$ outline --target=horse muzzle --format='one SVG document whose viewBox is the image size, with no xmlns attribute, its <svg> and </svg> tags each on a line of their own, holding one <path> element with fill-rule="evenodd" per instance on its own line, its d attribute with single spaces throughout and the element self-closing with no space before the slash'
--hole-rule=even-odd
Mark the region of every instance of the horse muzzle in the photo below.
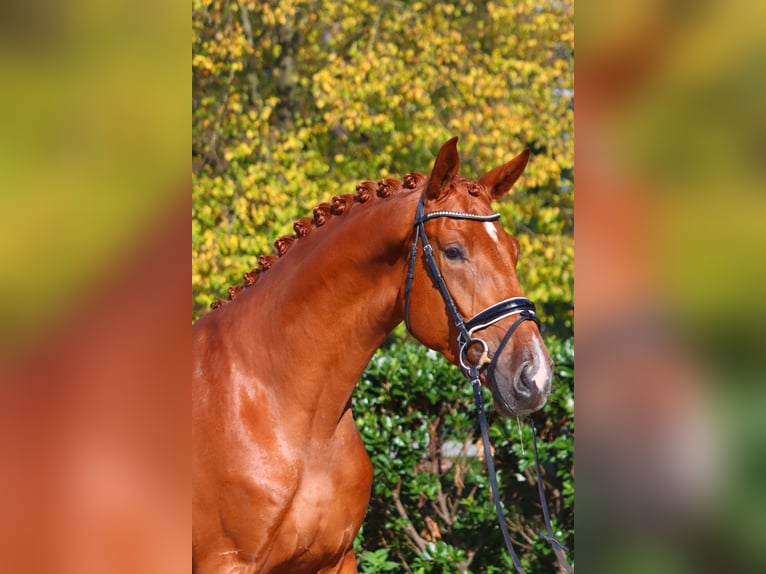
<svg viewBox="0 0 766 574">
<path fill-rule="evenodd" d="M 496 368 L 492 373 L 488 373 L 486 382 L 492 392 L 495 408 L 499 414 L 506 416 L 523 416 L 538 410 L 544 406 L 550 393 L 552 377 L 552 365 L 536 358 L 531 360 L 525 360 L 516 368 Z"/>
</svg>

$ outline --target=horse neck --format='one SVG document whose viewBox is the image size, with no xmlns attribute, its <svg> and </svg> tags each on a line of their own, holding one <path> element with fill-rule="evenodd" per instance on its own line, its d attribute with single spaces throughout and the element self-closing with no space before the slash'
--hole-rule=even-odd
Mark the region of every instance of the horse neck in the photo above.
<svg viewBox="0 0 766 574">
<path fill-rule="evenodd" d="M 355 385 L 372 356 L 388 334 L 403 318 L 402 296 L 406 274 L 408 242 L 412 235 L 412 223 L 418 193 L 403 190 L 389 198 L 374 198 L 370 204 L 355 205 L 347 214 L 335 217 L 304 240 L 300 240 L 259 279 L 255 289 L 249 289 L 224 309 L 233 311 L 239 301 L 250 308 L 238 312 L 243 321 L 243 331 L 257 350 L 257 371 L 268 374 L 270 391 L 295 418 L 302 412 L 310 417 L 314 424 L 323 417 L 331 424 L 336 423 L 346 408 Z"/>
</svg>

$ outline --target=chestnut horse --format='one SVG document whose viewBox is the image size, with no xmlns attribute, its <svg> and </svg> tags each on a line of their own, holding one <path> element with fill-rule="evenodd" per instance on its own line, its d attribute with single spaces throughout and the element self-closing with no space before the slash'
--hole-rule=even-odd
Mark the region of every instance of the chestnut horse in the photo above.
<svg viewBox="0 0 766 574">
<path fill-rule="evenodd" d="M 295 224 L 296 235 L 279 239 L 275 245 L 280 256 L 260 257 L 261 268 L 245 275 L 246 288 L 230 288 L 230 301 L 202 317 L 193 327 L 192 405 L 193 413 L 193 570 L 197 573 L 357 573 L 352 545 L 369 503 L 372 467 L 351 412 L 351 395 L 368 362 L 392 329 L 406 318 L 412 335 L 456 364 L 492 363 L 493 369 L 482 369 L 482 382 L 492 390 L 496 411 L 504 415 L 526 414 L 543 407 L 551 388 L 552 364 L 534 320 L 517 324 L 510 341 L 505 336 L 515 318 L 510 313 L 481 325 L 482 340 L 471 338 L 465 354 L 458 346 L 459 330 L 430 274 L 418 233 L 428 233 L 428 248 L 459 313 L 471 318 L 499 302 L 524 301 L 515 271 L 520 244 L 504 230 L 489 205 L 506 194 L 527 166 L 528 150 L 473 182 L 460 176 L 456 137 L 441 147 L 430 175 L 410 174 L 402 180 L 360 183 L 355 194 L 338 196 Z M 420 225 L 414 225 L 416 211 L 421 214 Z"/>
</svg>

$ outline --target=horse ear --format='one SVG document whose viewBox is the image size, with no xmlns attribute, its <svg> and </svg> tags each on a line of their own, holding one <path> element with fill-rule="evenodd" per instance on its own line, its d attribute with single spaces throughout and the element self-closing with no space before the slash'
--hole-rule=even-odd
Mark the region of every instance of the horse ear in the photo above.
<svg viewBox="0 0 766 574">
<path fill-rule="evenodd" d="M 435 200 L 442 196 L 448 189 L 448 185 L 457 173 L 460 165 L 459 155 L 457 149 L 457 145 L 458 137 L 453 137 L 444 144 L 438 153 L 432 170 L 429 176 L 428 182 L 425 193 L 428 200 Z"/>
<path fill-rule="evenodd" d="M 491 198 L 495 200 L 500 198 L 508 192 L 523 172 L 527 164 L 531 152 L 527 149 L 507 163 L 492 170 L 487 173 L 479 179 L 479 183 L 483 184 L 489 191 Z"/>
</svg>

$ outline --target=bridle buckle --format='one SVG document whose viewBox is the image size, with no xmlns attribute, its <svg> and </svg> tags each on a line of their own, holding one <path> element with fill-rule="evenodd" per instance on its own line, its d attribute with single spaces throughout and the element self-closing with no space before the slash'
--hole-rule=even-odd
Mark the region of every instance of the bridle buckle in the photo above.
<svg viewBox="0 0 766 574">
<path fill-rule="evenodd" d="M 485 366 L 491 363 L 491 359 L 489 356 L 489 351 L 487 343 L 483 339 L 477 338 L 471 338 L 464 341 L 462 336 L 458 338 L 460 343 L 459 352 L 459 359 L 460 367 L 465 374 L 469 374 L 474 367 L 480 370 Z M 476 342 L 482 346 L 481 355 L 476 365 L 469 364 L 466 354 L 467 352 Z"/>
</svg>

